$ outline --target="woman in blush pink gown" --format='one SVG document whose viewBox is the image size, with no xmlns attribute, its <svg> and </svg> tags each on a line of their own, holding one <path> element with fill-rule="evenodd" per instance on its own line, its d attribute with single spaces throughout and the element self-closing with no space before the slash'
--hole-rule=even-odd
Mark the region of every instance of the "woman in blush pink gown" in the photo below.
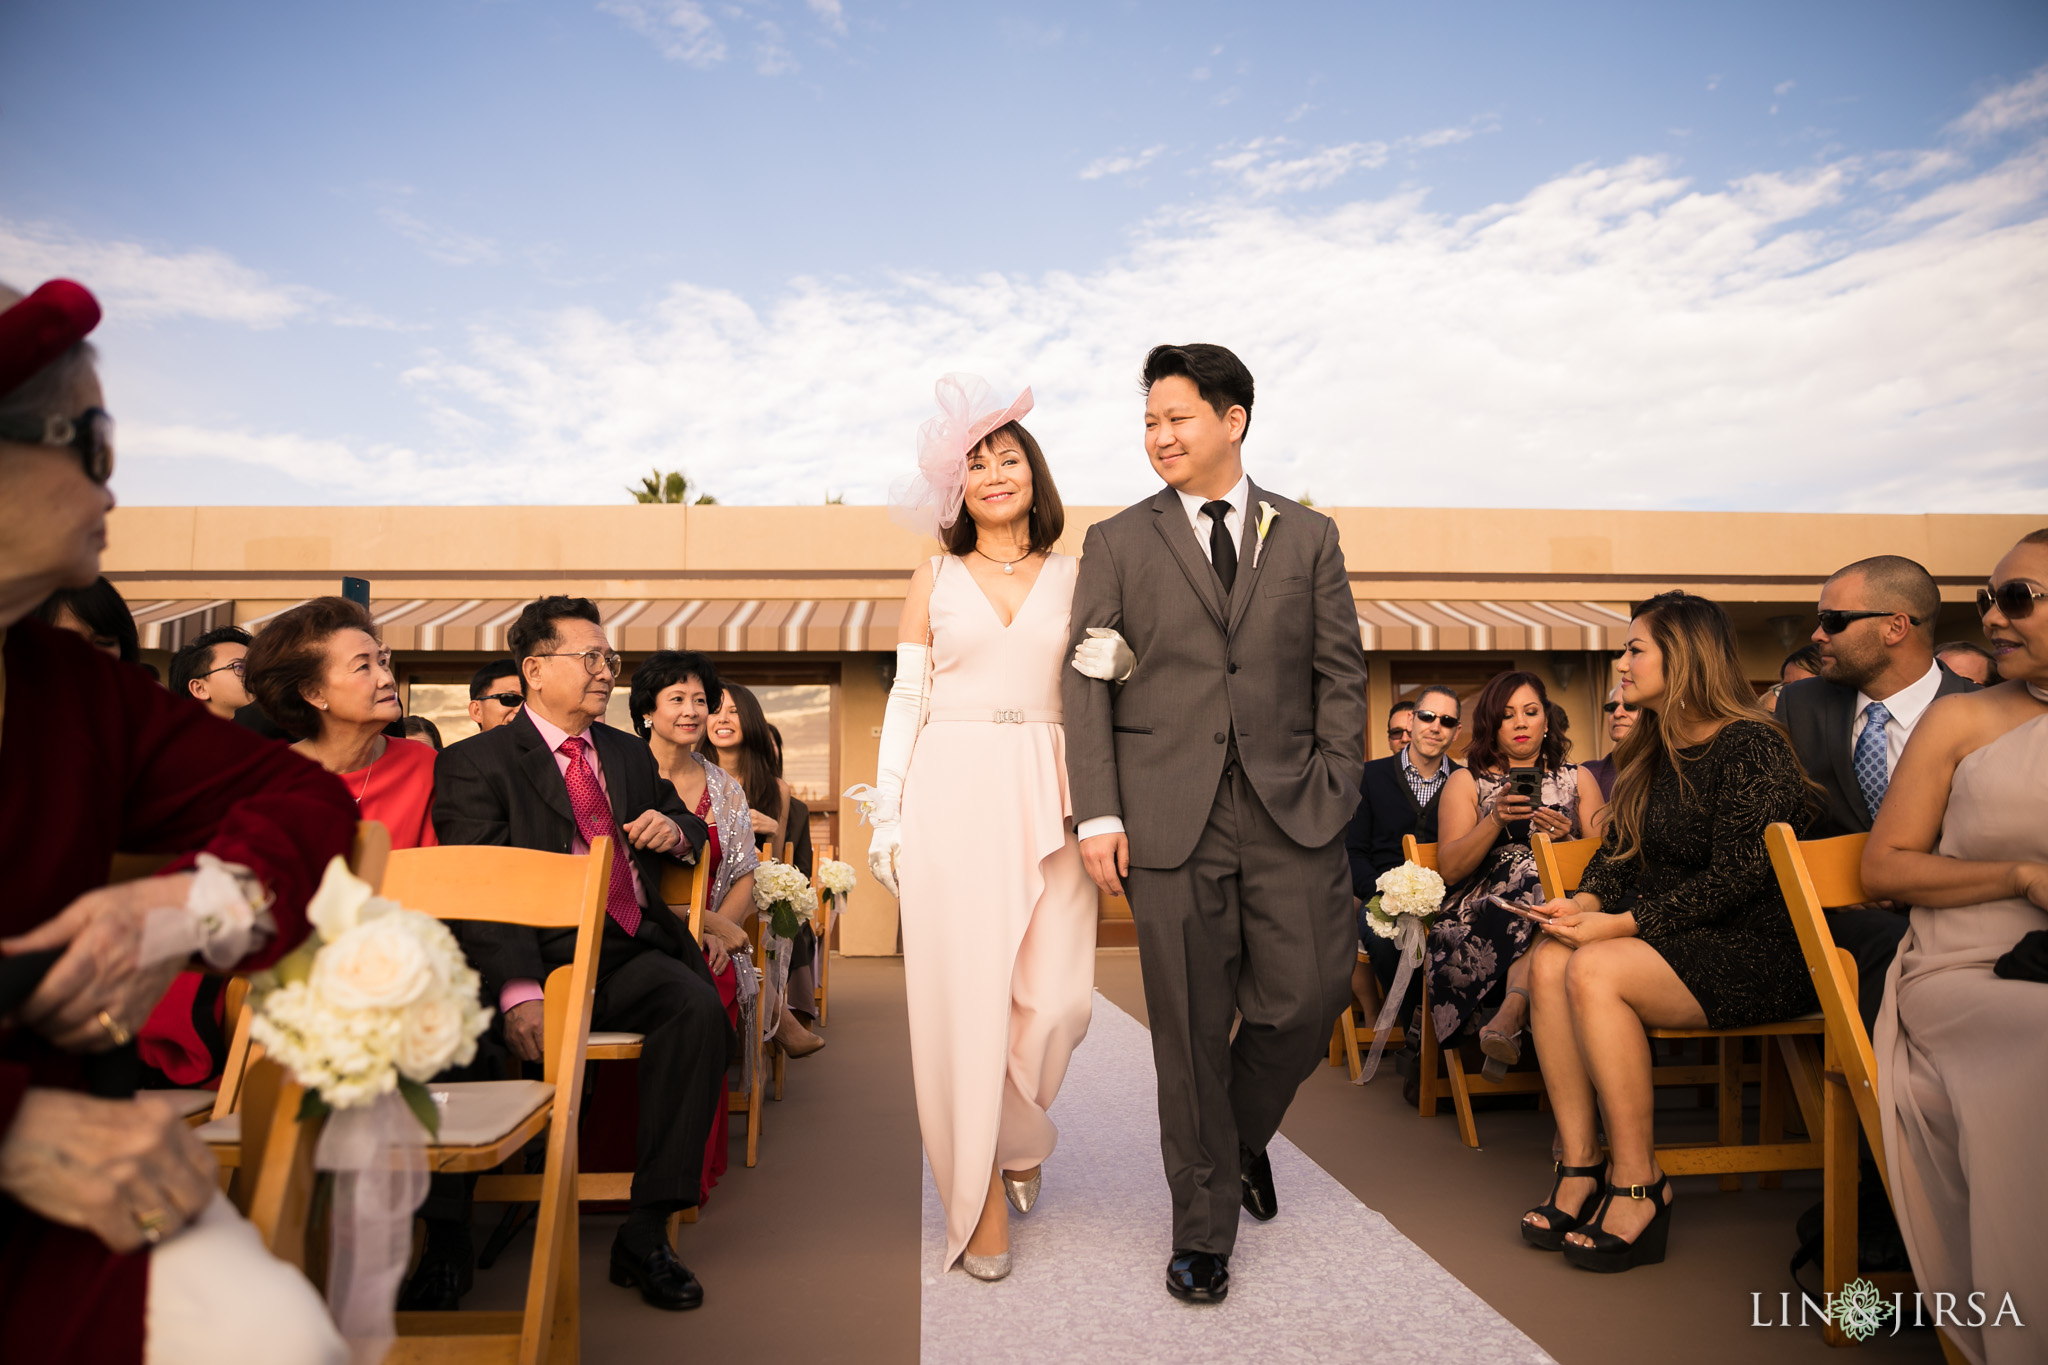
<svg viewBox="0 0 2048 1365">
<path fill-rule="evenodd" d="M 920 472 L 894 499 L 903 518 L 937 533 L 950 552 L 917 569 L 905 602 L 897 677 L 887 711 L 872 810 L 871 867 L 900 900 L 914 1078 L 924 1144 L 946 1212 L 946 1268 L 958 1261 L 977 1279 L 998 1280 L 1010 1269 L 1008 1213 L 1030 1211 L 1058 1134 L 1047 1114 L 1091 1017 L 1097 898 L 1080 860 L 1067 788 L 1060 690 L 1077 560 L 1050 551 L 1064 524 L 1059 499 L 1036 443 L 1016 421 L 1030 408 L 1029 390 L 1007 408 L 997 407 L 978 378 L 948 375 L 938 386 L 942 413 L 921 430 Z"/>
</svg>

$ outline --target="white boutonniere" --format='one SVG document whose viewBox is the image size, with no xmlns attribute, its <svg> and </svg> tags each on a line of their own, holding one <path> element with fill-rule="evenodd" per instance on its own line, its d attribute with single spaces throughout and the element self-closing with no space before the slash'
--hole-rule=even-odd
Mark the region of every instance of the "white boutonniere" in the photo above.
<svg viewBox="0 0 2048 1365">
<path fill-rule="evenodd" d="M 1256 533 L 1257 537 L 1254 552 L 1253 566 L 1255 569 L 1272 524 L 1277 520 L 1278 512 L 1270 503 L 1261 500 L 1259 504 L 1260 516 Z"/>
</svg>

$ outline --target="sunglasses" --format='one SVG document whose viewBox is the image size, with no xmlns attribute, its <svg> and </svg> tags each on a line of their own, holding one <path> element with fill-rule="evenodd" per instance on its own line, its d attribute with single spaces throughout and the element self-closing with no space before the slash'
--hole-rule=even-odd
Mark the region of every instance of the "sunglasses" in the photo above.
<svg viewBox="0 0 2048 1365">
<path fill-rule="evenodd" d="M 1866 610 L 1859 611 L 1819 610 L 1817 614 L 1821 631 L 1830 636 L 1840 634 L 1850 624 L 1861 619 L 1889 617 L 1897 615 L 1906 615 L 1910 623 L 1916 626 L 1922 623 L 1922 618 L 1899 612 Z"/>
<path fill-rule="evenodd" d="M 508 709 L 517 709 L 523 705 L 523 695 L 517 692 L 505 692 L 494 694 L 488 694 L 478 700 L 492 701 Z"/>
<path fill-rule="evenodd" d="M 1617 701 L 1609 701 L 1602 706 L 1603 712 L 1610 715 L 1614 714 L 1617 710 L 1632 714 L 1636 711 L 1636 707 Z"/>
<path fill-rule="evenodd" d="M 1460 724 L 1460 717 L 1454 714 L 1433 712 L 1417 708 L 1412 714 L 1419 725 L 1441 724 L 1446 728 L 1455 730 Z"/>
<path fill-rule="evenodd" d="M 104 486 L 111 477 L 115 462 L 113 435 L 114 420 L 106 410 L 94 406 L 76 417 L 47 416 L 37 425 L 33 423 L 0 429 L 0 439 L 27 444 L 69 448 L 76 454 L 87 477 L 95 484 Z"/>
<path fill-rule="evenodd" d="M 1986 616 L 1994 605 L 2009 620 L 2025 619 L 2033 613 L 2035 601 L 2048 597 L 2048 593 L 2020 580 L 2010 580 L 2002 584 L 1978 589 L 1976 596 L 1976 603 L 1980 618 Z"/>
</svg>

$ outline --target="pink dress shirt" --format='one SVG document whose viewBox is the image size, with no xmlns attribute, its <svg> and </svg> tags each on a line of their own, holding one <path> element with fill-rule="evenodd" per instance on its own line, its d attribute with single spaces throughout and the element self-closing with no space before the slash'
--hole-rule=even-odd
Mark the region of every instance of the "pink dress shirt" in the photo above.
<svg viewBox="0 0 2048 1365">
<path fill-rule="evenodd" d="M 571 758 L 561 750 L 564 741 L 571 737 L 569 733 L 544 718 L 529 706 L 523 709 L 554 757 L 558 770 L 565 778 Z M 531 979 L 516 979 L 505 983 L 501 988 L 500 1009 L 506 1013 L 516 1005 L 542 999 L 544 994 L 541 982 Z M 593 743 L 586 748 L 585 757 L 608 801 L 609 793 L 604 772 Z M 629 850 L 627 861 L 636 900 L 644 909 L 649 905 L 643 887 Z M 575 855 L 587 855 L 589 847 L 579 828 L 572 833 L 570 852 Z M 676 835 L 681 838 L 679 826 Z"/>
</svg>

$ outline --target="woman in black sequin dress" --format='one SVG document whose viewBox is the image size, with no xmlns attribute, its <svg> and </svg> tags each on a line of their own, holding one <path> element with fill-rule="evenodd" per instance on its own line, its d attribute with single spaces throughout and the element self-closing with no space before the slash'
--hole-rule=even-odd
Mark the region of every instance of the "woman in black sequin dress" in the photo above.
<svg viewBox="0 0 2048 1365">
<path fill-rule="evenodd" d="M 1618 776 L 1605 844 L 1588 868 L 1577 895 L 1542 906 L 1544 940 L 1531 953 L 1533 1031 L 1563 1143 L 1563 1162 L 1549 1202 L 1524 1217 L 1524 1237 L 1586 1268 L 1613 1271 L 1662 1260 L 1671 1198 L 1655 1162 L 1650 1049 L 1645 1027 L 1730 1027 L 1794 1017 L 1817 1007 L 1795 935 L 1762 839 L 1769 823 L 1802 820 L 1810 789 L 1785 733 L 1756 703 L 1741 670 L 1732 627 L 1718 604 L 1676 591 L 1645 603 L 1631 625 L 1621 666 L 1623 700 L 1640 708 L 1637 726 L 1617 753 Z M 1598 1129 L 1604 1113 L 1611 1156 L 1601 1200 Z"/>
</svg>

